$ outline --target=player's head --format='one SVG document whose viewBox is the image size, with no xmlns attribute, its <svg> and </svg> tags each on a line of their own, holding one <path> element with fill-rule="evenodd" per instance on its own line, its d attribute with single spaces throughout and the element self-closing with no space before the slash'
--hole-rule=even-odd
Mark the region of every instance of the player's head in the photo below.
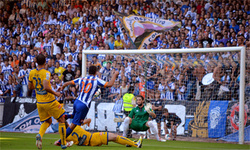
<svg viewBox="0 0 250 150">
<path fill-rule="evenodd" d="M 44 65 L 46 61 L 46 59 L 44 55 L 42 54 L 40 54 L 36 57 L 38 65 Z"/>
<path fill-rule="evenodd" d="M 164 116 L 168 116 L 168 109 L 166 108 L 163 109 L 163 114 Z"/>
<path fill-rule="evenodd" d="M 137 95 L 136 98 L 136 102 L 138 106 L 142 106 L 144 103 L 144 97 L 141 95 Z"/>
<path fill-rule="evenodd" d="M 89 74 L 92 75 L 96 75 L 97 69 L 97 67 L 93 65 L 92 64 L 89 68 Z"/>
</svg>

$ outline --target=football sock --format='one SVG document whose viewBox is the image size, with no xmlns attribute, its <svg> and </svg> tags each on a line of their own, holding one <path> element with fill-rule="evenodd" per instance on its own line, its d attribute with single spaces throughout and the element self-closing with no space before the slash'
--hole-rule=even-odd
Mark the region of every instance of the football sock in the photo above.
<svg viewBox="0 0 250 150">
<path fill-rule="evenodd" d="M 129 121 L 130 123 L 129 117 L 126 117 L 124 120 L 123 133 L 123 137 L 127 137 L 127 133 L 129 129 Z"/>
<path fill-rule="evenodd" d="M 42 138 L 47 129 L 50 125 L 49 123 L 45 121 L 45 122 L 42 123 L 40 127 L 39 133 Z"/>
<path fill-rule="evenodd" d="M 157 126 L 155 126 L 151 120 L 150 122 L 149 120 L 148 125 L 152 132 L 156 137 L 159 142 L 160 138 L 158 134 L 158 130 Z"/>
<path fill-rule="evenodd" d="M 58 141 L 62 144 L 60 145 L 66 145 L 66 130 L 65 123 L 59 123 L 59 127 L 58 128 L 60 136 L 60 141 Z"/>
<path fill-rule="evenodd" d="M 65 140 L 72 132 L 72 131 L 70 127 L 69 126 L 66 130 L 66 137 Z M 57 142 L 61 143 L 61 139 Z"/>
<path fill-rule="evenodd" d="M 119 134 L 114 142 L 117 143 L 124 145 L 129 145 L 135 147 L 137 147 L 136 142 L 134 142 L 129 139 L 125 137 L 119 136 Z"/>
</svg>

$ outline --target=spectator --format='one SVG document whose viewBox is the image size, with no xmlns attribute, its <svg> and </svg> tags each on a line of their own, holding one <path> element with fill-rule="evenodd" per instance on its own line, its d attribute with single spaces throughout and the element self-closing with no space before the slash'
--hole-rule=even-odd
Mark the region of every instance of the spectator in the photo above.
<svg viewBox="0 0 250 150">
<path fill-rule="evenodd" d="M 66 69 L 63 73 L 63 77 L 62 75 L 63 82 L 67 82 L 73 80 L 75 76 L 75 74 L 72 70 L 72 68 L 71 64 L 68 64 L 67 67 L 67 71 Z"/>
<path fill-rule="evenodd" d="M 65 70 L 62 66 L 61 68 L 59 61 L 56 61 L 56 66 L 54 70 L 54 73 L 57 74 L 59 79 L 61 80 L 63 75 L 63 73 Z"/>
<path fill-rule="evenodd" d="M 40 8 L 44 9 L 48 8 L 47 2 L 44 2 L 44 0 L 40 0 L 42 1 L 38 3 L 37 7 L 42 7 Z"/>
<path fill-rule="evenodd" d="M 23 69 L 20 70 L 18 74 L 18 78 L 21 82 L 22 80 L 22 95 L 23 97 L 27 97 L 28 87 L 28 77 L 31 70 L 27 68 L 27 64 L 23 64 Z"/>
</svg>

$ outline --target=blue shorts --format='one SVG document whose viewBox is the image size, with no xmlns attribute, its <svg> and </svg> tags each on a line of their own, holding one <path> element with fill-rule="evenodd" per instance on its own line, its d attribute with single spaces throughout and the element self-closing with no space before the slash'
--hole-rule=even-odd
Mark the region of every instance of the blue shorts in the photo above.
<svg viewBox="0 0 250 150">
<path fill-rule="evenodd" d="M 81 125 L 81 120 L 85 119 L 86 116 L 89 110 L 89 109 L 85 104 L 78 100 L 75 100 L 73 107 L 73 119 L 72 123 L 76 125 Z"/>
</svg>

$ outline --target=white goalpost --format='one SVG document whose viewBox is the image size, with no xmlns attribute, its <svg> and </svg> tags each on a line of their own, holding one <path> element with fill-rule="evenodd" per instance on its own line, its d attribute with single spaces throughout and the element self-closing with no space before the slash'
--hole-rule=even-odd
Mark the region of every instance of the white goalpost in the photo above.
<svg viewBox="0 0 250 150">
<path fill-rule="evenodd" d="M 192 49 L 194 48 L 188 49 L 160 49 L 148 50 L 144 49 L 140 50 L 135 49 L 131 50 L 95 50 L 97 51 L 91 50 L 83 50 L 82 53 L 82 76 L 86 76 L 87 56 L 89 54 L 98 54 L 119 55 L 140 54 L 158 54 L 187 53 L 204 53 L 213 52 L 217 53 L 222 52 L 240 52 L 240 73 L 239 94 L 239 140 L 239 144 L 244 144 L 244 109 L 245 99 L 244 94 L 245 90 L 245 62 L 246 48 L 244 47 L 220 47 L 216 48 L 202 48 Z"/>
</svg>

